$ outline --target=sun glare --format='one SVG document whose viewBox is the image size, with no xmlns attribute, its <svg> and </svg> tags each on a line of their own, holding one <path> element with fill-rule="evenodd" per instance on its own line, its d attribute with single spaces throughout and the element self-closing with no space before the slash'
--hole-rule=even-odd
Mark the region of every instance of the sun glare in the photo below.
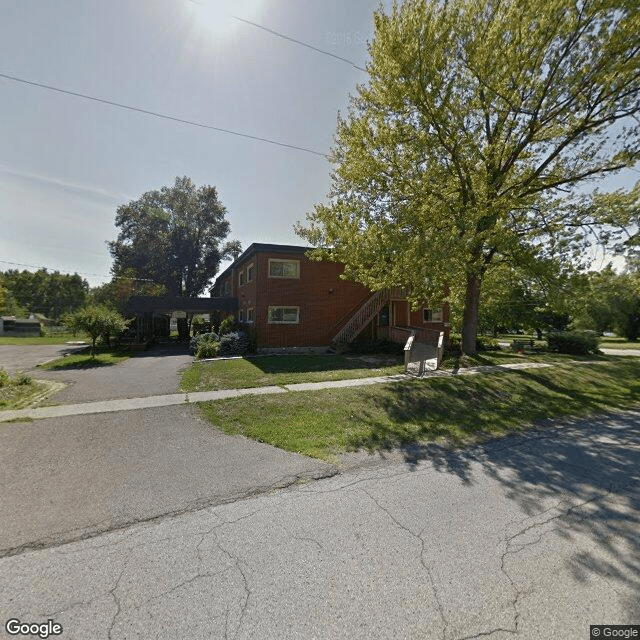
<svg viewBox="0 0 640 640">
<path fill-rule="evenodd" d="M 236 16 L 249 20 L 253 20 L 258 17 L 265 0 L 184 0 L 193 26 L 201 37 L 209 37 L 219 42 L 227 37 L 243 26 L 243 23 L 232 16 Z"/>
</svg>

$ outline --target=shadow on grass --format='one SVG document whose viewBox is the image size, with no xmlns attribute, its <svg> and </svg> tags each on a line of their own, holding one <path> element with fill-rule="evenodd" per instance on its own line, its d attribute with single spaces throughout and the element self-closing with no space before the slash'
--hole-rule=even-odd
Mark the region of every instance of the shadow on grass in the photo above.
<svg viewBox="0 0 640 640">
<path fill-rule="evenodd" d="M 298 372 L 320 372 L 338 370 L 363 370 L 398 364 L 402 361 L 401 357 L 392 355 L 374 356 L 312 355 L 279 355 L 274 356 L 246 357 L 247 361 L 266 374 L 274 374 Z"/>
<path fill-rule="evenodd" d="M 361 418 L 368 428 L 366 436 L 352 439 L 350 446 L 380 451 L 399 447 L 411 468 L 426 459 L 436 471 L 456 475 L 464 484 L 472 484 L 483 475 L 492 477 L 500 484 L 506 496 L 517 503 L 526 519 L 544 515 L 544 523 L 550 523 L 535 537 L 556 536 L 576 546 L 567 561 L 567 569 L 577 582 L 587 584 L 597 577 L 614 585 L 630 617 L 635 620 L 640 609 L 640 411 L 640 384 L 636 368 L 623 366 L 617 370 L 621 377 L 617 386 L 603 368 L 595 374 L 581 373 L 573 379 L 570 387 L 563 385 L 561 373 L 555 376 L 536 370 L 520 370 L 509 375 L 528 391 L 518 395 L 513 392 L 506 377 L 501 381 L 498 373 L 488 388 L 479 380 L 468 380 L 456 389 L 446 380 L 435 380 L 435 395 L 423 395 L 419 383 L 395 384 L 380 398 L 377 409 L 382 408 L 391 420 L 385 423 L 373 409 Z M 540 420 L 551 414 L 560 415 L 581 407 L 583 411 L 596 414 L 593 418 L 565 418 L 554 426 Z M 523 421 L 537 423 L 539 428 L 526 433 L 513 433 Z M 610 402 L 633 410 L 629 413 L 605 413 Z M 470 436 L 481 438 L 475 446 L 463 448 L 456 446 Z M 523 536 L 531 522 L 523 519 Z M 454 393 L 458 393 L 456 402 L 446 400 Z M 438 437 L 446 437 L 446 444 L 435 441 Z M 510 437 L 486 439 L 500 434 Z"/>
</svg>

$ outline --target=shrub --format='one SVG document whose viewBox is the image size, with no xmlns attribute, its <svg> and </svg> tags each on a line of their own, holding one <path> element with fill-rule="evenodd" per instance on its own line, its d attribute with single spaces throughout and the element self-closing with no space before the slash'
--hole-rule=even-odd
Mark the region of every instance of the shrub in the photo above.
<svg viewBox="0 0 640 640">
<path fill-rule="evenodd" d="M 13 379 L 13 383 L 20 386 L 24 385 L 28 385 L 32 383 L 32 377 L 27 374 L 23 372 L 18 372 L 20 373 L 15 374 Z"/>
<path fill-rule="evenodd" d="M 196 359 L 212 358 L 216 357 L 219 353 L 220 343 L 217 341 L 211 340 L 206 341 L 202 341 L 198 347 L 196 353 Z"/>
<path fill-rule="evenodd" d="M 220 336 L 219 355 L 222 356 L 242 356 L 249 352 L 250 346 L 250 339 L 244 331 L 236 331 L 229 333 Z"/>
<path fill-rule="evenodd" d="M 238 329 L 238 324 L 236 320 L 235 316 L 231 315 L 226 318 L 222 321 L 220 325 L 219 332 L 220 336 L 234 332 Z"/>
<path fill-rule="evenodd" d="M 0 388 L 6 387 L 14 385 L 17 386 L 28 385 L 32 383 L 32 377 L 23 372 L 19 372 L 15 374 L 12 378 L 9 374 L 5 369 L 0 367 Z"/>
<path fill-rule="evenodd" d="M 210 342 L 219 342 L 219 336 L 213 332 L 205 333 L 195 336 L 190 340 L 189 351 L 190 355 L 196 355 L 200 347 L 204 344 Z"/>
<path fill-rule="evenodd" d="M 501 347 L 496 339 L 488 337 L 477 337 L 476 342 L 476 347 L 477 351 L 500 351 Z"/>
<path fill-rule="evenodd" d="M 575 331 L 573 332 L 557 332 L 549 333 L 547 339 L 549 350 L 556 352 L 577 355 L 585 355 L 598 352 L 598 344 L 599 340 L 595 332 L 588 331 L 580 332 Z"/>
</svg>

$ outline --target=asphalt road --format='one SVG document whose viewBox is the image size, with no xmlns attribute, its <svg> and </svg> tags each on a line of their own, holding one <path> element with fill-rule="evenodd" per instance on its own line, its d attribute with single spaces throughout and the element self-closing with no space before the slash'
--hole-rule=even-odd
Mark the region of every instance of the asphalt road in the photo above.
<svg viewBox="0 0 640 640">
<path fill-rule="evenodd" d="M 392 639 L 522 638 L 526 640 L 589 639 L 589 624 L 640 623 L 640 411 L 587 421 L 574 421 L 489 443 L 470 451 L 443 451 L 434 445 L 403 451 L 404 460 L 387 462 L 221 505 L 190 510 L 76 542 L 0 558 L 0 622 L 12 617 L 31 622 L 53 620 L 63 625 L 63 640 L 155 638 Z M 54 491 L 48 491 L 30 515 L 36 528 Z M 129 482 L 130 502 L 150 489 L 149 483 Z M 108 455 L 125 456 L 124 445 Z M 176 443 L 161 436 L 169 452 Z M 142 455 L 145 447 L 135 447 L 135 459 Z M 71 467 L 71 457 L 57 462 Z M 100 461 L 89 456 L 88 467 Z M 81 431 L 77 451 L 84 447 Z"/>
</svg>

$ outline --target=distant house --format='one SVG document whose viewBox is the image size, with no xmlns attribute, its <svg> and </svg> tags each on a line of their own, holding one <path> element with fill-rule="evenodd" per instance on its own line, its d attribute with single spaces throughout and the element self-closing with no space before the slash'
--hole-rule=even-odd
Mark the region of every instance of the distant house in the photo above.
<svg viewBox="0 0 640 640">
<path fill-rule="evenodd" d="M 41 324 L 39 320 L 35 317 L 29 318 L 16 318 L 13 316 L 2 316 L 0 319 L 0 335 L 20 337 L 40 336 Z"/>
<path fill-rule="evenodd" d="M 405 292 L 399 288 L 373 292 L 361 284 L 339 279 L 345 268 L 342 263 L 310 261 L 304 254 L 312 248 L 303 246 L 254 243 L 227 268 L 216 280 L 210 291 L 212 298 L 221 300 L 231 298 L 237 300 L 237 316 L 240 322 L 252 326 L 255 332 L 257 347 L 261 350 L 288 348 L 324 348 L 361 340 L 385 339 L 404 344 L 413 331 L 419 341 L 436 342 L 441 332 L 449 333 L 449 306 L 434 308 L 422 304 L 417 310 L 411 310 Z"/>
</svg>

